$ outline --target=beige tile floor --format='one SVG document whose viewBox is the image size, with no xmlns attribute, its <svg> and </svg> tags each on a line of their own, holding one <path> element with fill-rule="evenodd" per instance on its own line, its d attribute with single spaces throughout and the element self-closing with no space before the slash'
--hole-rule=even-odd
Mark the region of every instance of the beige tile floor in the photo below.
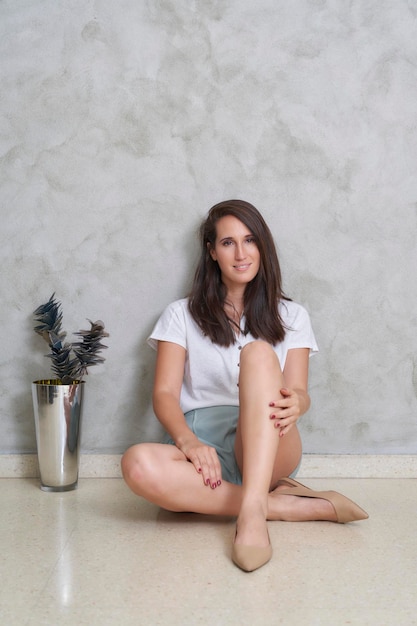
<svg viewBox="0 0 417 626">
<path fill-rule="evenodd" d="M 417 480 L 410 479 L 304 479 L 305 483 L 315 488 L 334 488 L 357 500 L 370 514 L 370 520 L 346 525 L 324 522 L 302 523 L 270 522 L 270 534 L 274 549 L 273 560 L 260 570 L 249 574 L 239 571 L 231 562 L 229 557 L 234 528 L 233 520 L 166 512 L 131 494 L 121 479 L 81 479 L 77 490 L 61 494 L 41 492 L 37 479 L 0 479 L 0 622 L 1 626 L 74 625 L 192 625 L 329 625 L 336 626 L 348 624 L 385 626 L 417 624 Z"/>
</svg>

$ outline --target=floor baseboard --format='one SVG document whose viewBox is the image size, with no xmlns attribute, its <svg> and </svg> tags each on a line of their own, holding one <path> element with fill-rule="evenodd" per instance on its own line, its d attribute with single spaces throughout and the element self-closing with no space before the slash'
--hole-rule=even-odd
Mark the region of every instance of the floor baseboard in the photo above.
<svg viewBox="0 0 417 626">
<path fill-rule="evenodd" d="M 304 454 L 298 476 L 300 478 L 417 478 L 417 455 L 328 455 Z M 89 454 L 81 454 L 80 461 L 80 478 L 121 478 L 120 461 L 121 455 Z M 0 455 L 0 478 L 39 478 L 39 468 L 36 454 L 20 454 Z"/>
</svg>

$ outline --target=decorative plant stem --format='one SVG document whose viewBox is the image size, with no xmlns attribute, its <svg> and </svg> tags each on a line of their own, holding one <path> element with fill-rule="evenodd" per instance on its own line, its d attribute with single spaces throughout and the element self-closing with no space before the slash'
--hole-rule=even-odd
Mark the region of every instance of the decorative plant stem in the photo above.
<svg viewBox="0 0 417 626">
<path fill-rule="evenodd" d="M 52 360 L 51 368 L 54 375 L 63 384 L 70 384 L 75 381 L 81 381 L 84 375 L 88 373 L 88 368 L 102 363 L 106 360 L 98 354 L 107 347 L 101 343 L 101 339 L 110 335 L 104 330 L 104 323 L 100 320 L 94 322 L 88 320 L 91 325 L 90 330 L 81 330 L 74 334 L 81 338 L 81 341 L 70 343 L 65 342 L 66 334 L 62 329 L 62 316 L 61 303 L 55 299 L 55 293 L 53 293 L 48 302 L 38 307 L 34 312 L 36 325 L 34 329 L 49 345 L 51 352 L 46 356 Z"/>
</svg>

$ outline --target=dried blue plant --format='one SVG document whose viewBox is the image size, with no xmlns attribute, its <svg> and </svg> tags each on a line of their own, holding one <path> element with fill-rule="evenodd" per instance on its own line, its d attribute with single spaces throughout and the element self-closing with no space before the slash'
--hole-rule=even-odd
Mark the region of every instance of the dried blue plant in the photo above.
<svg viewBox="0 0 417 626">
<path fill-rule="evenodd" d="M 53 293 L 48 302 L 40 306 L 34 311 L 35 323 L 34 329 L 49 345 L 51 352 L 46 356 L 52 360 L 51 368 L 54 375 L 63 384 L 70 384 L 75 381 L 81 381 L 84 375 L 88 374 L 88 368 L 103 363 L 105 359 L 99 353 L 108 346 L 101 343 L 101 339 L 110 335 L 105 331 L 104 323 L 100 320 L 94 322 L 88 320 L 91 326 L 90 330 L 81 330 L 74 334 L 82 338 L 81 341 L 70 343 L 65 342 L 66 334 L 62 329 L 62 312 L 61 303 L 55 299 L 55 293 Z"/>
</svg>

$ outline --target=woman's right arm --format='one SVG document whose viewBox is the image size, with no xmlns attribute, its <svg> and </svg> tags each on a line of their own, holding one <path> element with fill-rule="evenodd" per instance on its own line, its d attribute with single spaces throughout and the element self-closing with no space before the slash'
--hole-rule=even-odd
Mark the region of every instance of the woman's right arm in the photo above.
<svg viewBox="0 0 417 626">
<path fill-rule="evenodd" d="M 157 355 L 153 393 L 153 406 L 155 414 L 178 448 L 182 451 L 186 458 L 192 462 L 198 472 L 202 474 L 204 483 L 215 487 L 221 480 L 221 468 L 215 449 L 200 442 L 188 426 L 180 406 L 180 396 L 184 373 L 186 350 L 181 346 L 172 342 L 158 341 Z"/>
</svg>

